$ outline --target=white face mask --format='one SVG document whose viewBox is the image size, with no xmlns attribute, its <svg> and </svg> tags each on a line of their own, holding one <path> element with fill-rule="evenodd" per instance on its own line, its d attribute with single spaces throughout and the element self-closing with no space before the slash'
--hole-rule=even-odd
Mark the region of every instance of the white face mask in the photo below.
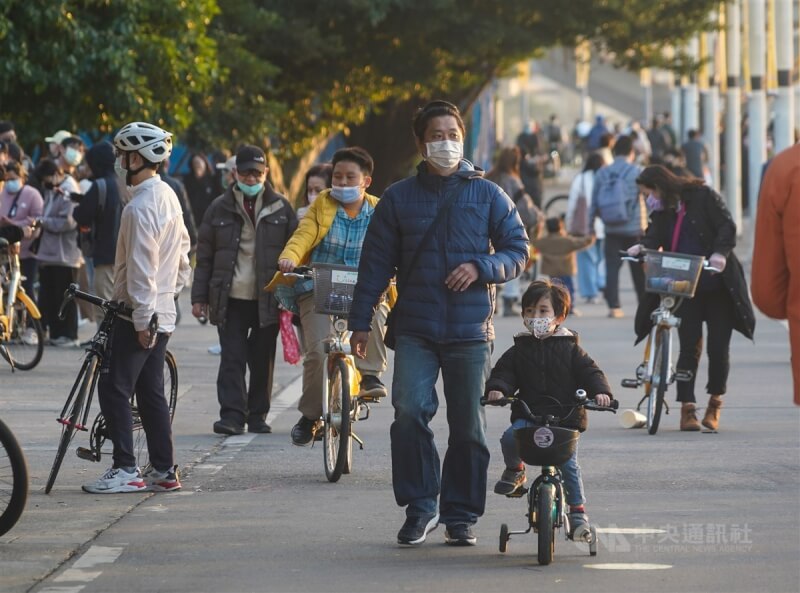
<svg viewBox="0 0 800 593">
<path fill-rule="evenodd" d="M 307 194 L 308 205 L 311 206 L 317 198 L 319 194 L 319 192 L 309 191 Z"/>
<path fill-rule="evenodd" d="M 457 166 L 463 156 L 463 143 L 449 140 L 433 142 L 426 143 L 427 157 L 425 158 L 438 168 L 445 170 L 451 169 Z"/>
<path fill-rule="evenodd" d="M 556 329 L 555 317 L 549 316 L 551 317 L 527 317 L 523 318 L 524 325 L 528 331 L 538 339 L 544 339 L 552 335 Z"/>
<path fill-rule="evenodd" d="M 122 164 L 124 156 L 119 156 L 116 160 L 114 165 L 115 171 L 117 175 L 123 182 L 127 184 L 127 177 L 128 171 Z"/>
</svg>

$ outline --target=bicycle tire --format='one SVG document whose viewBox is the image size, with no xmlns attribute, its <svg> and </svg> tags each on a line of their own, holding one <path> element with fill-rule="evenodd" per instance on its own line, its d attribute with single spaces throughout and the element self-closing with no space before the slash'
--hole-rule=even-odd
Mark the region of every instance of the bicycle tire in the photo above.
<svg viewBox="0 0 800 593">
<path fill-rule="evenodd" d="M 351 420 L 350 415 L 350 389 L 349 370 L 344 360 L 338 359 L 332 363 L 328 381 L 328 400 L 327 413 L 323 418 L 323 434 L 324 466 L 327 479 L 331 482 L 337 482 L 343 473 L 347 457 L 347 450 L 350 439 Z"/>
<path fill-rule="evenodd" d="M 658 429 L 663 408 L 664 400 L 668 378 L 668 356 L 671 333 L 667 330 L 661 329 L 656 332 L 656 343 L 653 361 L 654 372 L 649 384 L 647 425 L 649 435 L 655 435 Z"/>
<path fill-rule="evenodd" d="M 169 411 L 171 424 L 174 418 L 178 392 L 178 373 L 177 364 L 174 355 L 168 351 L 165 354 L 164 377 L 164 392 Z M 149 454 L 146 448 L 146 435 L 141 422 L 136 403 L 136 396 L 134 392 L 131 398 L 131 404 L 133 419 L 133 433 L 134 449 L 137 460 L 137 464 L 144 472 L 149 465 Z"/>
<path fill-rule="evenodd" d="M 44 348 L 44 330 L 40 319 L 33 318 L 24 303 L 17 298 L 14 302 L 13 311 L 13 330 L 11 338 L 5 345 L 16 369 L 27 371 L 36 367 L 41 360 Z M 33 330 L 36 337 L 36 344 L 26 344 L 23 337 L 29 325 Z"/>
<path fill-rule="evenodd" d="M 62 425 L 62 432 L 57 451 L 45 489 L 45 493 L 49 494 L 53 486 L 70 443 L 73 437 L 76 426 L 82 417 L 85 404 L 95 383 L 94 376 L 98 369 L 99 361 L 97 355 L 91 354 L 84 360 L 75 384 L 81 384 L 68 415 L 68 422 Z"/>
<path fill-rule="evenodd" d="M 544 211 L 547 218 L 556 217 L 565 217 L 567 212 L 568 196 L 567 194 L 559 194 L 549 199 L 545 204 Z"/>
<path fill-rule="evenodd" d="M 556 512 L 555 489 L 555 485 L 545 483 L 540 486 L 537 499 L 537 510 L 538 552 L 537 556 L 539 564 L 544 565 L 551 564 L 554 553 L 555 533 L 555 524 L 554 517 Z"/>
<path fill-rule="evenodd" d="M 24 454 L 19 444 L 9 427 L 0 420 L 0 536 L 8 532 L 18 521 L 24 509 L 27 499 L 29 486 L 27 465 Z"/>
</svg>

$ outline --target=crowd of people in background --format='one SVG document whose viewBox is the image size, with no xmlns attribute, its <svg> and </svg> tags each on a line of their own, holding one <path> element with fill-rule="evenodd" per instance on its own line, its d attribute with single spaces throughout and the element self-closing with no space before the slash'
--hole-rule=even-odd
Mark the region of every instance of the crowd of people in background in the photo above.
<svg viewBox="0 0 800 593">
<path fill-rule="evenodd" d="M 678 399 L 681 403 L 681 431 L 717 430 L 729 366 L 729 343 L 734 329 L 752 340 L 755 322 L 743 271 L 733 251 L 736 243 L 736 228 L 722 198 L 713 190 L 708 161 L 708 149 L 698 130 L 689 130 L 685 142 L 681 143 L 668 112 L 656 116 L 648 130 L 635 120 L 626 127 L 609 125 L 603 115 L 597 115 L 593 124 L 578 121 L 569 138 L 552 115 L 544 128 L 531 121 L 517 137 L 517 148 L 501 148 L 489 177 L 502 186 L 518 204 L 526 203 L 508 181 L 509 155 L 518 152 L 522 160 L 515 170 L 536 169 L 536 183 L 522 185 L 536 206 L 542 208 L 541 182 L 547 151 L 561 151 L 564 160 L 581 168 L 571 182 L 565 215 L 547 219 L 529 231 L 533 253 L 540 263 L 539 273 L 564 286 L 573 300 L 577 293 L 585 304 L 596 304 L 602 294 L 608 307 L 608 318 L 618 319 L 626 317 L 620 298 L 619 275 L 623 264 L 619 253 L 638 255 L 643 247 L 705 256 L 718 271 L 702 273 L 695 297 L 681 307 L 680 350 L 676 368 L 691 378 L 678 384 Z M 649 333 L 651 312 L 658 303 L 654 295 L 645 293 L 645 275 L 641 263 L 629 263 L 638 308 L 635 329 L 639 340 Z M 702 422 L 696 418 L 695 377 L 704 341 L 704 325 L 708 336 L 709 378 L 706 388 L 710 396 Z M 513 284 L 503 300 L 506 310 L 518 294 Z M 573 305 L 564 314 L 581 315 L 580 310 Z"/>
</svg>

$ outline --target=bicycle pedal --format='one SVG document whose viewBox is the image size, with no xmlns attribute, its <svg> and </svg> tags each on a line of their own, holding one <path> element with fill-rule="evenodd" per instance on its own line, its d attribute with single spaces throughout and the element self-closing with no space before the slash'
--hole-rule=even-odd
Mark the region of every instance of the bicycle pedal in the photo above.
<svg viewBox="0 0 800 593">
<path fill-rule="evenodd" d="M 621 386 L 627 388 L 637 388 L 640 386 L 640 382 L 636 379 L 623 379 L 621 382 Z"/>
<path fill-rule="evenodd" d="M 79 458 L 89 461 L 97 462 L 100 460 L 98 456 L 95 455 L 93 451 L 87 448 L 83 447 L 79 447 L 76 449 L 76 453 Z"/>
</svg>

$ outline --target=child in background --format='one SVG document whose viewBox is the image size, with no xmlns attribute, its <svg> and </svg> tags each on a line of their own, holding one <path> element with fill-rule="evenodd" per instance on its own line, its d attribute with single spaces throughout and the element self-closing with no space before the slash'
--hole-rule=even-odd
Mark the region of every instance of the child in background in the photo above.
<svg viewBox="0 0 800 593">
<path fill-rule="evenodd" d="M 568 411 L 573 407 L 576 389 L 583 389 L 600 406 L 608 406 L 612 399 L 608 380 L 591 357 L 578 345 L 578 335 L 562 326 L 570 306 L 570 295 L 562 285 L 546 280 L 539 280 L 531 283 L 522 298 L 522 316 L 526 331 L 515 336 L 514 345 L 504 353 L 493 369 L 485 388 L 487 399 L 493 401 L 515 394 L 528 405 L 534 415 L 552 415 L 562 417 L 561 426 L 585 431 L 587 427 L 586 411 L 582 408 L 576 408 L 567 416 Z M 525 469 L 512 433 L 515 429 L 533 426 L 530 421 L 516 417 L 512 410 L 511 425 L 502 436 L 500 442 L 506 468 L 494 488 L 495 493 L 512 497 L 526 482 Z M 579 536 L 588 528 L 583 485 L 576 450 L 572 457 L 559 468 L 563 477 L 569 511 L 570 537 Z"/>
<path fill-rule="evenodd" d="M 559 282 L 565 286 L 569 292 L 571 303 L 574 298 L 574 290 L 573 277 L 577 272 L 576 252 L 594 243 L 594 236 L 590 235 L 582 237 L 572 236 L 565 232 L 562 218 L 547 218 L 546 225 L 547 234 L 543 237 L 531 241 L 531 245 L 541 253 L 541 265 L 540 272 Z M 580 312 L 569 305 L 566 313 L 579 316 Z"/>
</svg>

